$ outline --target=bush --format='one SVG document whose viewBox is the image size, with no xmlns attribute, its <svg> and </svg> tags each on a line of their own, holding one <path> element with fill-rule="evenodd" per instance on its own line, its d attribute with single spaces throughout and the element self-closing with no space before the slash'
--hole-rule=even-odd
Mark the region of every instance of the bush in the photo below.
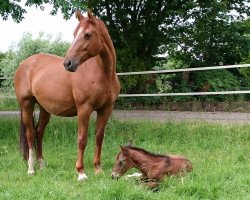
<svg viewBox="0 0 250 200">
<path fill-rule="evenodd" d="M 236 91 L 241 89 L 241 82 L 239 81 L 239 77 L 235 75 L 231 72 L 225 69 L 221 69 L 219 70 L 212 70 L 208 71 L 192 72 L 190 75 L 190 82 L 191 82 L 190 86 L 194 92 L 200 92 L 200 91 L 204 92 L 229 91 Z M 222 101 L 241 100 L 243 97 L 243 95 L 216 95 L 214 96 L 205 96 L 199 97 L 200 100 L 211 101 Z"/>
<path fill-rule="evenodd" d="M 44 33 L 40 33 L 39 37 L 35 39 L 33 39 L 31 34 L 29 33 L 25 33 L 21 39 L 17 44 L 17 45 L 12 46 L 9 51 L 5 54 L 5 57 L 1 59 L 0 64 L 0 75 L 6 77 L 13 77 L 16 70 L 20 63 L 28 57 L 34 54 L 39 53 L 49 53 L 54 54 L 60 56 L 64 56 L 66 52 L 69 47 L 69 43 L 67 42 L 62 41 L 62 40 L 60 35 L 57 36 L 55 40 L 52 40 L 52 37 L 49 35 L 45 35 Z M 13 90 L 13 81 L 12 79 L 8 79 L 4 81 L 3 81 L 2 85 L 1 90 L 5 92 L 12 92 Z"/>
</svg>

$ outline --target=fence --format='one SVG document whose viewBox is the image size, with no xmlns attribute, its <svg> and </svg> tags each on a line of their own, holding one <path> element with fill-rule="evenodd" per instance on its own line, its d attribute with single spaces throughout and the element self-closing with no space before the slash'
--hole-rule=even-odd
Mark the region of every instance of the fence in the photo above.
<svg viewBox="0 0 250 200">
<path fill-rule="evenodd" d="M 239 65 L 235 65 L 217 66 L 206 67 L 192 68 L 178 69 L 168 70 L 148 71 L 137 72 L 133 72 L 117 73 L 119 76 L 130 75 L 135 75 L 150 74 L 169 73 L 185 72 L 190 71 L 201 71 L 219 69 L 224 69 L 237 68 L 250 67 L 250 64 L 243 64 Z M 250 93 L 250 90 L 245 90 L 241 91 L 229 91 L 209 92 L 199 92 L 179 93 L 164 93 L 144 94 L 120 94 L 119 97 L 152 97 L 159 96 L 157 97 L 170 96 L 187 96 L 204 95 L 208 95 L 227 94 L 246 94 Z"/>
<path fill-rule="evenodd" d="M 175 69 L 167 70 L 149 71 L 133 72 L 129 72 L 117 73 L 118 76 L 137 75 L 150 74 L 151 74 L 174 73 L 192 71 L 199 71 L 221 69 L 240 68 L 246 67 L 250 67 L 250 64 L 242 64 L 240 65 L 233 65 L 219 66 L 203 67 L 195 68 Z M 227 94 L 246 94 L 250 93 L 250 90 L 244 90 L 240 91 L 228 91 L 208 92 L 199 92 L 179 93 L 162 93 L 142 94 L 120 94 L 119 97 L 147 97 L 160 96 L 158 97 L 167 96 L 187 96 L 192 95 L 190 96 L 201 95 L 208 95 Z M 6 96 L 0 95 L 0 99 L 3 98 L 15 98 L 15 96 L 7 95 Z M 10 77 L 0 77 L 0 79 L 13 79 Z"/>
</svg>

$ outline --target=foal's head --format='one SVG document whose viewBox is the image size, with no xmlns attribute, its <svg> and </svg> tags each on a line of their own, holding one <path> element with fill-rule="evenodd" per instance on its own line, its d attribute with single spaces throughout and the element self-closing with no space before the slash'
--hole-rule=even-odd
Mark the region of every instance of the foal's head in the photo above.
<svg viewBox="0 0 250 200">
<path fill-rule="evenodd" d="M 135 164 L 131 158 L 130 159 L 129 152 L 129 148 L 126 146 L 122 147 L 121 146 L 121 150 L 118 154 L 116 158 L 116 162 L 111 174 L 113 179 L 117 179 L 127 172 L 127 171 L 135 166 Z"/>
<path fill-rule="evenodd" d="M 65 57 L 64 63 L 63 63 L 66 70 L 72 72 L 76 71 L 78 66 L 90 58 L 95 56 L 99 54 L 103 46 L 102 45 L 102 38 L 100 30 L 100 28 L 98 20 L 93 16 L 91 11 L 89 9 L 87 17 L 85 17 L 78 11 L 76 12 L 76 16 L 79 21 L 79 23 L 74 32 L 74 40 L 69 48 Z"/>
</svg>

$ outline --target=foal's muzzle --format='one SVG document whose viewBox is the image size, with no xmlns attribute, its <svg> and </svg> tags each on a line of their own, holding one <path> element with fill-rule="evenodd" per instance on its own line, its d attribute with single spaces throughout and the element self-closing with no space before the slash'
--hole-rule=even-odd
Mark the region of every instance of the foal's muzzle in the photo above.
<svg viewBox="0 0 250 200">
<path fill-rule="evenodd" d="M 113 180 L 118 180 L 120 176 L 119 175 L 119 174 L 112 172 L 112 174 L 111 175 Z"/>
<path fill-rule="evenodd" d="M 78 62 L 75 62 L 69 59 L 65 59 L 64 63 L 63 64 L 66 70 L 70 72 L 75 72 L 76 71 L 79 64 Z"/>
</svg>

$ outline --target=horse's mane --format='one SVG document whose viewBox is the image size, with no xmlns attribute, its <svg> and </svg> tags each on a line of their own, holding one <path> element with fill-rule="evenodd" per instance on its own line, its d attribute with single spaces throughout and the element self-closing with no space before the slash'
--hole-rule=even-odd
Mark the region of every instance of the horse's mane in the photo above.
<svg viewBox="0 0 250 200">
<path fill-rule="evenodd" d="M 168 155 L 158 154 L 152 153 L 145 150 L 141 148 L 132 146 L 124 146 L 128 149 L 129 149 L 141 152 L 142 153 L 145 155 L 151 156 L 154 157 L 170 157 Z"/>
</svg>

